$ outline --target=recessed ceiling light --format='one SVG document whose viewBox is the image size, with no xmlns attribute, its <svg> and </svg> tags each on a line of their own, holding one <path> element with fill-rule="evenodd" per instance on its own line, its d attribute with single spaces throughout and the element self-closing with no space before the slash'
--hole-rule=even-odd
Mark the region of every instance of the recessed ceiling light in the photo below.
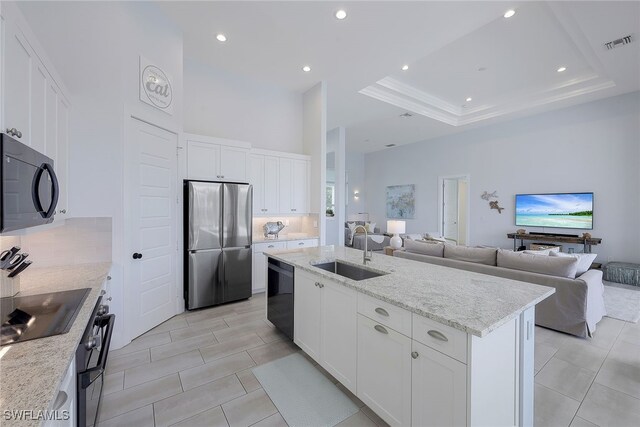
<svg viewBox="0 0 640 427">
<path fill-rule="evenodd" d="M 401 71 L 407 71 L 409 68 L 409 66 L 405 64 L 406 65 L 403 65 L 401 69 L 403 70 Z"/>
<path fill-rule="evenodd" d="M 471 97 L 467 97 L 466 100 L 466 102 L 471 102 L 472 100 L 472 98 Z"/>
<path fill-rule="evenodd" d="M 311 67 L 306 65 L 302 67 L 302 70 L 305 72 L 309 72 L 311 71 Z"/>
<path fill-rule="evenodd" d="M 559 72 L 560 73 L 566 71 L 566 67 L 563 66 L 559 68 L 558 67 L 557 72 Z"/>
<path fill-rule="evenodd" d="M 504 18 L 509 18 L 514 16 L 516 12 L 512 9 L 511 9 L 507 11 L 503 14 Z"/>
<path fill-rule="evenodd" d="M 335 17 L 340 20 L 342 20 L 346 18 L 347 16 L 347 14 L 345 10 L 341 9 L 335 13 Z"/>
<path fill-rule="evenodd" d="M 216 35 L 216 39 L 221 42 L 226 42 L 227 40 L 226 34 L 220 33 Z"/>
</svg>

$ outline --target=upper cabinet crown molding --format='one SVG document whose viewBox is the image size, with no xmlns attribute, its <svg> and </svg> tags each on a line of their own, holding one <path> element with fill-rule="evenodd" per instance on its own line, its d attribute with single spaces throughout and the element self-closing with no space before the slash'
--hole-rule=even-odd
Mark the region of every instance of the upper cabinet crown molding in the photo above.
<svg viewBox="0 0 640 427">
<path fill-rule="evenodd" d="M 229 146 L 251 150 L 251 143 L 243 141 L 224 138 L 201 135 L 188 133 L 183 133 L 183 140 L 188 141 L 194 141 L 211 144 Z"/>
</svg>

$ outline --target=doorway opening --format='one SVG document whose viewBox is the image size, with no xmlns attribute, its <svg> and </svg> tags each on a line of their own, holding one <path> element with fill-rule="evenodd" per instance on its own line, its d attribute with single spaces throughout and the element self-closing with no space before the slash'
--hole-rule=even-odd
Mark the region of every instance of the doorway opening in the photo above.
<svg viewBox="0 0 640 427">
<path fill-rule="evenodd" d="M 453 175 L 451 176 L 444 176 L 439 178 L 439 229 L 440 235 L 448 240 L 454 241 L 460 245 L 466 245 L 469 241 L 469 211 L 470 203 L 469 199 L 470 179 L 469 175 Z"/>
</svg>

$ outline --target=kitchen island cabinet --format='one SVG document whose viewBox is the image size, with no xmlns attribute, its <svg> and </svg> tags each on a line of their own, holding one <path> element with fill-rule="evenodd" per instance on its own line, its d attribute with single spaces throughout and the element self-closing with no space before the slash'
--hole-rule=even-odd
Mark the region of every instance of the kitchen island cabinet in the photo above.
<svg viewBox="0 0 640 427">
<path fill-rule="evenodd" d="M 294 342 L 388 423 L 395 426 L 492 425 L 533 426 L 533 390 L 534 312 L 536 304 L 554 293 L 552 288 L 376 254 L 367 266 L 362 266 L 362 252 L 348 248 L 328 246 L 291 251 L 266 251 L 265 255 L 293 265 L 295 269 Z M 374 278 L 354 280 L 314 266 L 336 260 L 380 275 Z M 349 363 L 354 360 L 356 376 L 353 380 Z M 344 344 L 350 341 L 358 343 L 356 349 Z M 342 367 L 331 372 L 332 365 Z"/>
</svg>

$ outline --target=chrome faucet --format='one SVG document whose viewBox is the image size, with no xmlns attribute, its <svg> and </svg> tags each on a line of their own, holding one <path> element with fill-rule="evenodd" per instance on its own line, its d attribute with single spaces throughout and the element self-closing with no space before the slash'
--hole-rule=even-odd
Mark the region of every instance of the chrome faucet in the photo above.
<svg viewBox="0 0 640 427">
<path fill-rule="evenodd" d="M 367 261 L 371 261 L 372 257 L 372 251 L 368 252 L 368 235 L 366 227 L 362 225 L 358 225 L 354 228 L 353 233 L 355 234 L 358 229 L 358 228 L 362 228 L 364 230 L 365 236 L 365 243 L 363 257 L 363 265 L 366 265 Z"/>
</svg>

